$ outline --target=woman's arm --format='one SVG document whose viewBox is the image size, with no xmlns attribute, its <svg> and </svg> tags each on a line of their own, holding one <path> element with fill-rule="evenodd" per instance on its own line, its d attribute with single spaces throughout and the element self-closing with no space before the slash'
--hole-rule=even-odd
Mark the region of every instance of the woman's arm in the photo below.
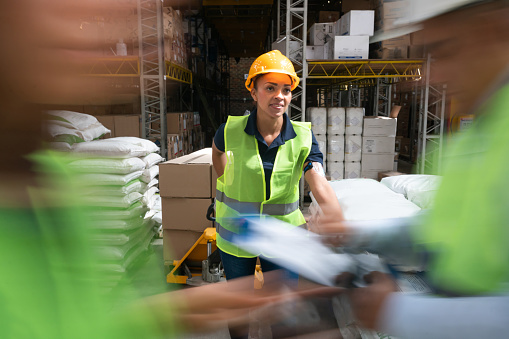
<svg viewBox="0 0 509 339">
<path fill-rule="evenodd" d="M 344 217 L 342 211 L 335 193 L 325 177 L 324 174 L 322 165 L 318 162 L 312 162 L 313 167 L 305 172 L 304 176 L 309 185 L 315 199 L 323 212 L 323 217 L 329 220 L 333 220 L 336 222 L 344 221 Z"/>
<path fill-rule="evenodd" d="M 223 175 L 225 167 L 226 167 L 227 159 L 225 152 L 220 151 L 216 146 L 214 142 L 213 141 L 212 148 L 212 158 L 213 166 L 218 176 L 219 177 Z"/>
</svg>

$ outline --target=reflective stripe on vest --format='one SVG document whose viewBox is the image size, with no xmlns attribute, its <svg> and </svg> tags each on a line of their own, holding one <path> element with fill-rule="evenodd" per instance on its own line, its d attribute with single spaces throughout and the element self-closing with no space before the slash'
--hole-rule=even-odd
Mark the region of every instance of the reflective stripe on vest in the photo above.
<svg viewBox="0 0 509 339">
<path fill-rule="evenodd" d="M 250 202 L 242 202 L 232 198 L 227 197 L 222 191 L 216 190 L 216 201 L 221 202 L 225 204 L 229 207 L 241 214 L 246 214 L 261 213 L 269 215 L 285 215 L 289 214 L 293 212 L 299 208 L 299 200 L 292 203 L 284 204 L 264 204 L 262 209 L 262 203 Z"/>
</svg>

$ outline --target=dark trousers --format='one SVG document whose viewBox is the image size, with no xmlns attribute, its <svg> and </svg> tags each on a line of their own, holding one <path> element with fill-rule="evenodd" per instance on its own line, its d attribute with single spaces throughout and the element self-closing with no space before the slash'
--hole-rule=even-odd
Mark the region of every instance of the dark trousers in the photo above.
<svg viewBox="0 0 509 339">
<path fill-rule="evenodd" d="M 252 258 L 248 258 L 238 257 L 234 256 L 219 250 L 224 270 L 227 280 L 253 275 L 254 275 L 257 259 L 256 257 Z M 262 272 L 267 272 L 277 270 L 283 270 L 288 279 L 297 281 L 298 275 L 285 269 L 282 267 L 266 259 L 262 256 L 260 256 L 260 263 Z"/>
<path fill-rule="evenodd" d="M 224 270 L 227 280 L 230 280 L 247 276 L 254 276 L 257 261 L 257 257 L 249 258 L 237 257 L 219 250 Z M 260 256 L 260 265 L 263 273 L 276 270 L 283 270 L 286 277 L 285 281 L 292 286 L 297 286 L 298 275 L 290 271 L 286 270 L 280 266 L 266 259 L 262 256 Z M 230 335 L 232 339 L 248 339 L 248 334 L 244 334 L 239 335 L 236 330 L 230 328 Z"/>
</svg>

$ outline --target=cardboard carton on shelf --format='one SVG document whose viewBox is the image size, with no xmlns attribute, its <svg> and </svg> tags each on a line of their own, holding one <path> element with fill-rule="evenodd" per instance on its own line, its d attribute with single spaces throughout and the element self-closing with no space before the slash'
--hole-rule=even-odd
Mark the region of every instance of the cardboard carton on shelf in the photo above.
<svg viewBox="0 0 509 339">
<path fill-rule="evenodd" d="M 370 10 L 351 10 L 341 17 L 340 24 L 340 35 L 345 36 L 372 36 L 374 32 L 374 11 Z"/>
</svg>

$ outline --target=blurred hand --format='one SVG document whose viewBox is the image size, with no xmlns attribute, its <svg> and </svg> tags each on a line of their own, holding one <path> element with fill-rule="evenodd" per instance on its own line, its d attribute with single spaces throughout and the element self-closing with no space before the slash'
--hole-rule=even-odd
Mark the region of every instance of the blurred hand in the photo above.
<svg viewBox="0 0 509 339">
<path fill-rule="evenodd" d="M 313 216 L 309 217 L 309 220 L 307 221 L 308 229 L 312 232 L 323 235 L 323 243 L 334 246 L 341 246 L 347 243 L 349 234 L 350 234 L 354 231 L 349 228 L 341 215 L 339 216 L 332 213 L 317 213 Z"/>
<path fill-rule="evenodd" d="M 395 282 L 390 275 L 375 271 L 365 276 L 364 279 L 369 285 L 369 286 L 362 288 L 351 289 L 348 294 L 353 313 L 356 318 L 363 327 L 372 329 L 376 329 L 382 308 L 387 298 L 390 294 L 398 291 L 397 286 Z"/>
</svg>

